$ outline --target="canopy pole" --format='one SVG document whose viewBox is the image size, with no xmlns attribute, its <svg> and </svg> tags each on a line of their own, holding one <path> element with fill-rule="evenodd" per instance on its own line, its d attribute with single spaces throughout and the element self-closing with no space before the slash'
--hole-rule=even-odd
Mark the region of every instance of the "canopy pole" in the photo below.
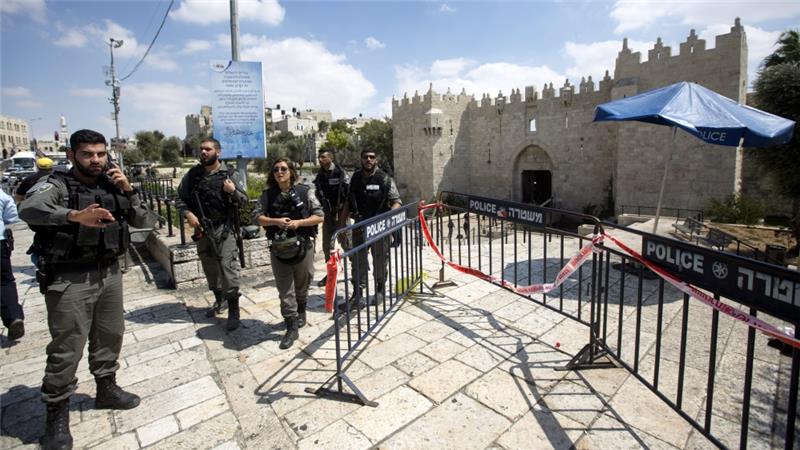
<svg viewBox="0 0 800 450">
<path fill-rule="evenodd" d="M 675 139 L 677 128 L 676 126 L 672 126 L 672 141 L 670 149 L 665 164 L 657 205 L 655 220 L 652 233 L 656 234 L 657 229 L 660 217 L 660 214 L 665 187 L 669 168 L 674 151 L 676 146 Z"/>
</svg>

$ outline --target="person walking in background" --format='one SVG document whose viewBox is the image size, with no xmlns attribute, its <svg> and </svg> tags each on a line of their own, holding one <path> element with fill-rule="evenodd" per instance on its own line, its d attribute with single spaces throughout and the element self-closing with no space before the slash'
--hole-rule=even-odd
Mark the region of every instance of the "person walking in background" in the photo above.
<svg viewBox="0 0 800 450">
<path fill-rule="evenodd" d="M 240 312 L 239 307 L 240 267 L 237 261 L 238 253 L 234 230 L 235 224 L 235 215 L 239 215 L 239 210 L 248 200 L 237 171 L 230 168 L 220 159 L 221 149 L 220 142 L 213 138 L 207 138 L 200 142 L 199 164 L 189 170 L 184 176 L 178 188 L 178 198 L 176 205 L 188 224 L 196 230 L 193 237 L 197 242 L 197 250 L 210 290 L 214 293 L 215 299 L 214 305 L 206 312 L 206 317 L 213 317 L 227 309 L 228 313 L 226 327 L 229 332 L 240 327 Z"/>
<path fill-rule="evenodd" d="M 378 157 L 374 150 L 367 148 L 361 151 L 361 170 L 355 172 L 351 178 L 349 199 L 350 203 L 350 211 L 355 224 L 401 206 L 401 200 L 397 188 L 393 179 L 378 167 Z M 339 309 L 344 311 L 349 303 L 349 309 L 363 308 L 367 304 L 367 300 L 363 298 L 363 292 L 367 286 L 367 279 L 368 265 L 366 248 L 354 255 L 352 264 L 353 292 L 351 298 L 339 305 Z M 387 274 L 389 238 L 385 238 L 369 247 L 374 267 L 375 299 L 378 303 L 383 300 Z M 364 230 L 356 228 L 353 233 L 353 249 L 364 242 Z"/>
<path fill-rule="evenodd" d="M 89 344 L 89 368 L 97 383 L 95 409 L 131 409 L 139 405 L 139 397 L 120 388 L 116 379 L 124 332 L 122 273 L 119 264 L 119 256 L 126 252 L 130 241 L 129 225 L 140 228 L 152 227 L 156 220 L 118 166 L 109 163 L 106 138 L 93 130 L 79 130 L 72 134 L 67 155 L 74 167 L 68 172 L 55 171 L 20 204 L 19 215 L 35 233 L 31 251 L 38 257 L 36 278 L 45 297 L 48 326 L 52 339 L 47 348 L 47 363 L 42 385 L 42 399 L 47 404 L 46 428 L 42 443 L 44 449 L 72 448 L 72 438 L 69 427 L 69 400 L 77 385 L 76 371 L 88 338 Z"/>
<path fill-rule="evenodd" d="M 7 330 L 7 339 L 11 341 L 20 339 L 24 334 L 24 314 L 23 309 L 19 303 L 16 284 L 12 269 L 10 258 L 13 250 L 13 233 L 7 226 L 19 221 L 17 209 L 13 199 L 5 192 L 0 189 L 0 210 L 2 217 L 0 225 L 0 314 L 3 324 Z"/>
<path fill-rule="evenodd" d="M 51 174 L 53 170 L 53 161 L 49 158 L 43 157 L 36 160 L 36 164 L 38 171 L 22 180 L 17 187 L 14 193 L 15 201 L 18 203 L 22 202 L 29 190 L 41 180 Z"/>
<path fill-rule="evenodd" d="M 272 269 L 279 295 L 282 315 L 286 325 L 286 332 L 279 345 L 281 349 L 290 348 L 299 336 L 298 329 L 305 325 L 308 290 L 314 271 L 313 265 L 317 225 L 323 221 L 323 210 L 315 196 L 310 195 L 310 186 L 296 184 L 298 177 L 294 164 L 287 158 L 278 158 L 273 164 L 267 180 L 267 188 L 262 193 L 256 215 L 257 224 L 265 227 L 267 237 L 271 240 L 270 253 Z"/>
<path fill-rule="evenodd" d="M 313 182 L 315 186 L 315 194 L 323 209 L 324 215 L 324 221 L 322 227 L 322 245 L 326 262 L 330 259 L 331 239 L 336 231 L 347 226 L 348 216 L 348 200 L 350 178 L 342 168 L 334 163 L 333 148 L 324 147 L 318 151 L 318 159 L 320 163 L 320 168 Z M 342 233 L 339 237 L 340 244 L 344 249 L 348 248 L 347 237 Z M 316 284 L 321 287 L 326 285 L 327 279 L 327 275 Z"/>
</svg>

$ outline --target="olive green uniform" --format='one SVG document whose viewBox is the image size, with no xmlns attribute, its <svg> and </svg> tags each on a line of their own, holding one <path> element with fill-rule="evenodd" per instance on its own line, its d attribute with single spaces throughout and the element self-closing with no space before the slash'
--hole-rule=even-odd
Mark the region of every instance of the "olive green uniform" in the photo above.
<svg viewBox="0 0 800 450">
<path fill-rule="evenodd" d="M 20 216 L 36 233 L 33 250 L 39 259 L 40 273 L 37 277 L 45 297 L 51 341 L 46 348 L 48 358 L 42 388 L 42 398 L 47 403 L 57 403 L 68 398 L 74 391 L 77 384 L 75 375 L 87 338 L 89 342 L 89 369 L 96 379 L 115 374 L 124 333 L 122 277 L 117 257 L 126 251 L 129 238 L 127 224 L 140 228 L 153 227 L 155 218 L 136 193 L 124 193 L 107 180 L 95 186 L 86 186 L 79 183 L 71 173 L 52 175 L 20 204 Z M 115 216 L 116 221 L 103 228 L 91 228 L 67 222 L 69 210 L 79 210 L 98 201 Z"/>
<path fill-rule="evenodd" d="M 238 299 L 240 283 L 240 265 L 234 231 L 234 214 L 238 214 L 239 207 L 249 201 L 243 188 L 240 177 L 237 171 L 231 169 L 222 161 L 220 167 L 214 172 L 206 173 L 202 165 L 195 166 L 184 176 L 178 189 L 178 199 L 176 204 L 182 216 L 191 211 L 199 220 L 201 216 L 194 194 L 197 190 L 202 204 L 203 213 L 210 219 L 214 227 L 214 238 L 221 255 L 215 255 L 212 248 L 211 231 L 205 230 L 204 236 L 198 241 L 197 250 L 210 289 L 219 298 L 228 300 L 234 297 Z M 224 192 L 221 187 L 225 179 L 232 179 L 237 189 L 230 194 Z"/>
</svg>

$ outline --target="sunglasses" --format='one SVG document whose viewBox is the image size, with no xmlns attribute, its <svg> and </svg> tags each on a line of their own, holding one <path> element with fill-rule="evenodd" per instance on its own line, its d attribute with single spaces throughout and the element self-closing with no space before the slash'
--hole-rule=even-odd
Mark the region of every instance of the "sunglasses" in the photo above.
<svg viewBox="0 0 800 450">
<path fill-rule="evenodd" d="M 272 170 L 273 173 L 277 173 L 288 172 L 289 170 L 289 168 L 287 167 L 281 166 L 279 167 L 274 167 Z"/>
<path fill-rule="evenodd" d="M 372 160 L 376 159 L 376 155 L 364 155 L 360 158 L 367 160 Z"/>
</svg>

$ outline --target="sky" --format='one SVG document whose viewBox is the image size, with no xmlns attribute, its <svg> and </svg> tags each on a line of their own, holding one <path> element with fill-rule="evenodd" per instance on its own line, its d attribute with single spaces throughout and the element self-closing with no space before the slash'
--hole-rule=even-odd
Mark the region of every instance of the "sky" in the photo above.
<svg viewBox="0 0 800 450">
<path fill-rule="evenodd" d="M 535 1 L 314 1 L 238 0 L 241 61 L 262 61 L 266 105 L 287 110 L 321 109 L 331 111 L 334 118 L 391 116 L 391 98 L 426 92 L 431 82 L 435 91 L 494 96 L 532 85 L 540 91 L 545 82 L 560 88 L 566 79 L 576 86 L 585 75 L 599 81 L 606 69 L 612 72 L 623 38 L 645 58 L 659 36 L 675 55 L 692 28 L 713 49 L 715 35 L 727 33 L 737 17 L 741 17 L 749 46 L 748 69 L 750 83 L 755 78 L 760 61 L 773 51 L 781 31 L 800 28 L 800 0 L 768 1 L 545 0 Z M 51 138 L 63 114 L 71 131 L 87 127 L 114 136 L 107 71 L 110 61 L 109 37 L 124 42 L 114 50 L 115 65 L 121 88 L 120 136 L 132 136 L 136 131 L 157 129 L 169 135 L 185 137 L 185 117 L 211 101 L 209 61 L 231 59 L 229 0 L 173 0 L 118 0 L 92 1 L 1 0 L 0 5 L 0 113 L 28 120 L 36 138 Z M 138 67 L 165 16 L 163 27 L 151 50 Z"/>
</svg>

